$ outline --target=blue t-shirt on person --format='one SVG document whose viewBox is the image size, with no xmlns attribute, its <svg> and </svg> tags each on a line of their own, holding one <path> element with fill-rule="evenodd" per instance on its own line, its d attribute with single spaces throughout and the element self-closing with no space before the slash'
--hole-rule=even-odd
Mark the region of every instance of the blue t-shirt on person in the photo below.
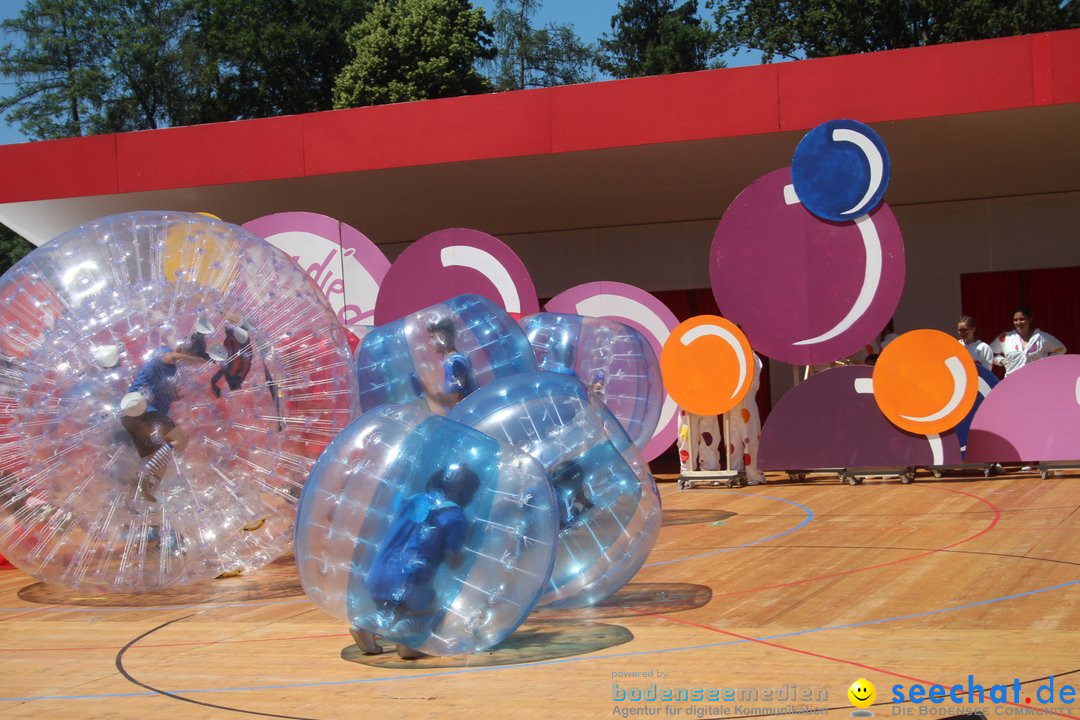
<svg viewBox="0 0 1080 720">
<path fill-rule="evenodd" d="M 146 412 L 157 412 L 167 415 L 172 401 L 176 398 L 176 394 L 170 382 L 177 372 L 177 365 L 165 363 L 163 359 L 164 354 L 172 351 L 168 346 L 161 346 L 152 353 L 150 360 L 143 364 L 139 369 L 127 392 L 141 392 L 144 388 L 148 390 L 150 395 L 147 404 Z"/>
<path fill-rule="evenodd" d="M 365 580 L 365 587 L 375 600 L 403 605 L 412 612 L 421 612 L 428 610 L 434 601 L 435 593 L 432 582 L 447 553 L 460 551 L 464 546 L 468 522 L 461 507 L 445 498 L 439 490 L 414 495 L 406 500 L 392 521 L 387 538 L 378 552 Z"/>
</svg>

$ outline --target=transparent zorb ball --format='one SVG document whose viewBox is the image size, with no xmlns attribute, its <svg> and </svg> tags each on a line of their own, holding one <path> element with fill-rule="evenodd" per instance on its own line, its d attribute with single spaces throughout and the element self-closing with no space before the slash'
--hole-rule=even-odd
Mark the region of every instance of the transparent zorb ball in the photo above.
<svg viewBox="0 0 1080 720">
<path fill-rule="evenodd" d="M 208 217 L 188 213 L 144 212 L 105 217 L 74 229 L 30 253 L 0 280 L 0 552 L 33 576 L 65 586 L 102 593 L 144 592 L 262 566 L 290 549 L 296 500 L 316 457 L 355 412 L 355 387 L 344 332 L 316 286 L 290 258 L 246 230 Z"/>
</svg>

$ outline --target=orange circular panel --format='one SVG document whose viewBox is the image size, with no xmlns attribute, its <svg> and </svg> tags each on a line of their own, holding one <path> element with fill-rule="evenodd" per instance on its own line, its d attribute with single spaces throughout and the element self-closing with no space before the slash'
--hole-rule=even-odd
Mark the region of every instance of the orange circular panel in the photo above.
<svg viewBox="0 0 1080 720">
<path fill-rule="evenodd" d="M 961 343 L 951 336 L 939 331 L 923 329 L 907 332 L 893 340 L 881 353 L 873 372 L 873 394 L 878 406 L 889 421 L 901 429 L 918 434 L 938 434 L 953 428 L 967 415 L 974 403 L 978 390 L 978 375 L 973 359 Z"/>
<path fill-rule="evenodd" d="M 752 384 L 754 369 L 752 350 L 746 337 L 736 325 L 719 316 L 703 315 L 686 320 L 675 328 L 663 346 L 660 365 L 665 388 L 677 404 L 694 414 L 705 415 L 726 413 L 740 403 Z"/>
</svg>

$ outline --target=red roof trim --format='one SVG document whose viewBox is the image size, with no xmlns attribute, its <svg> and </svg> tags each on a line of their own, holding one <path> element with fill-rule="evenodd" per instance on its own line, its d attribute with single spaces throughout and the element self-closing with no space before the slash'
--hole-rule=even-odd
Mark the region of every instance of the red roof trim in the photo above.
<svg viewBox="0 0 1080 720">
<path fill-rule="evenodd" d="M 749 135 L 805 129 L 831 118 L 850 117 L 869 123 L 1080 102 L 1080 29 L 1043 34 L 787 63 L 402 104 L 104 136 L 0 146 L 0 203 L 169 189 L 489 159 Z"/>
</svg>

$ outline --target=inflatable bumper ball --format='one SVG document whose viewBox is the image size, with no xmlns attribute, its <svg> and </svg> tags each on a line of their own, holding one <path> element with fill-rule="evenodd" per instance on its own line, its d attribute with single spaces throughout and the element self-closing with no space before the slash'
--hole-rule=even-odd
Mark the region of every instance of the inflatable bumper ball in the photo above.
<svg viewBox="0 0 1080 720">
<path fill-rule="evenodd" d="M 612 320 L 557 313 L 540 313 L 523 318 L 520 322 L 534 351 L 539 369 L 575 376 L 608 407 L 640 451 L 647 445 L 656 429 L 664 399 L 664 393 L 659 364 L 652 347 L 641 333 L 630 327 Z"/>
<path fill-rule="evenodd" d="M 19 567 L 43 580 L 89 592 L 118 593 L 144 592 L 262 566 L 291 549 L 296 500 L 315 459 L 355 412 L 355 386 L 343 330 L 316 286 L 290 258 L 242 228 L 195 214 L 150 212 L 106 217 L 69 231 L 31 253 L 0 278 L 0 422 L 0 550 Z"/>
<path fill-rule="evenodd" d="M 532 610 L 546 585 L 552 566 L 557 525 L 550 483 L 542 467 L 529 456 L 482 433 L 413 405 L 386 404 L 359 417 L 332 442 L 313 469 L 300 502 L 297 526 L 296 556 L 301 580 L 307 594 L 325 612 L 349 622 L 362 650 L 379 652 L 374 635 L 424 654 L 441 655 L 469 653 L 492 647 L 511 633 Z"/>
<path fill-rule="evenodd" d="M 509 315 L 493 302 L 477 295 L 462 295 L 369 331 L 356 354 L 361 408 L 366 411 L 386 403 L 415 403 L 443 416 L 473 390 L 501 377 L 536 370 L 533 353 L 521 329 Z"/>
<path fill-rule="evenodd" d="M 477 391 L 456 407 L 449 417 L 527 452 L 545 467 L 553 485 L 560 525 L 554 570 L 541 603 L 576 608 L 597 603 L 620 589 L 641 567 L 657 538 L 661 522 L 661 506 L 657 487 L 638 451 L 609 411 L 574 378 L 554 373 L 533 372 L 499 380 Z"/>
</svg>

